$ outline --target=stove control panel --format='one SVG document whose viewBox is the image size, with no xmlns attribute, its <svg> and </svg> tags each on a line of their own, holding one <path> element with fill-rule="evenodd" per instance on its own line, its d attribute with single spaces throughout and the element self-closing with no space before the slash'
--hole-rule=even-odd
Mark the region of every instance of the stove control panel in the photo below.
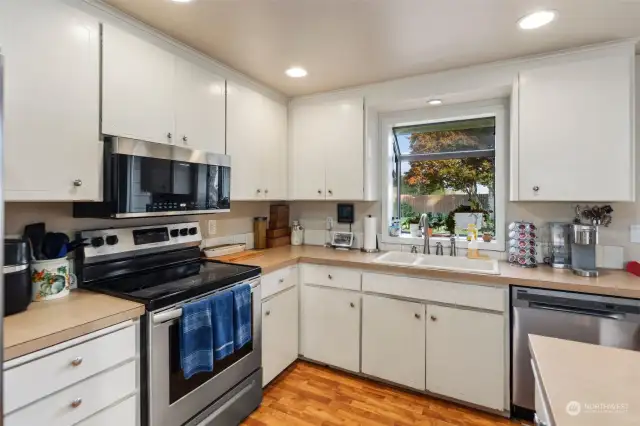
<svg viewBox="0 0 640 426">
<path fill-rule="evenodd" d="M 151 249 L 166 250 L 179 246 L 199 245 L 202 240 L 199 223 L 195 222 L 126 228 L 86 231 L 81 232 L 81 237 L 86 239 L 91 244 L 84 248 L 84 255 L 87 260 L 107 255 L 133 254 L 138 251 Z"/>
</svg>

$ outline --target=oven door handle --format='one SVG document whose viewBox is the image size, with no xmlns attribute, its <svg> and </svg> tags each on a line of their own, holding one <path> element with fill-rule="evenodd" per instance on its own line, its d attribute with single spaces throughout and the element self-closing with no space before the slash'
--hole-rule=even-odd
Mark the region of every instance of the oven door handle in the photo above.
<svg viewBox="0 0 640 426">
<path fill-rule="evenodd" d="M 160 324 L 174 319 L 180 318 L 182 315 L 182 308 L 177 308 L 165 312 L 161 312 L 153 315 L 152 320 L 154 325 Z M 256 287 L 260 285 L 259 281 L 256 283 L 252 283 L 252 287 L 251 292 L 253 293 Z"/>
</svg>

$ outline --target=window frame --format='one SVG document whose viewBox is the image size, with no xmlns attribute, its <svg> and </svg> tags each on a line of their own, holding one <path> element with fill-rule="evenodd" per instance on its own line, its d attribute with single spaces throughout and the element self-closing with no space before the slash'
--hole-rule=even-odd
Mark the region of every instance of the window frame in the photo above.
<svg viewBox="0 0 640 426">
<path fill-rule="evenodd" d="M 478 239 L 480 250 L 505 251 L 506 233 L 506 223 L 507 169 L 507 149 L 508 119 L 507 115 L 508 105 L 507 100 L 497 99 L 486 101 L 434 107 L 388 113 L 380 115 L 381 174 L 382 204 L 381 242 L 390 244 L 417 245 L 423 244 L 423 238 L 419 238 L 407 236 L 389 236 L 388 228 L 392 214 L 394 204 L 398 203 L 397 196 L 393 183 L 393 173 L 397 167 L 394 161 L 394 145 L 395 137 L 393 127 L 446 122 L 477 118 L 495 117 L 495 237 L 492 242 L 488 243 Z M 440 241 L 446 248 L 450 246 L 449 238 L 431 237 L 431 246 Z M 468 242 L 464 239 L 459 238 L 456 242 L 458 248 L 466 248 Z"/>
</svg>

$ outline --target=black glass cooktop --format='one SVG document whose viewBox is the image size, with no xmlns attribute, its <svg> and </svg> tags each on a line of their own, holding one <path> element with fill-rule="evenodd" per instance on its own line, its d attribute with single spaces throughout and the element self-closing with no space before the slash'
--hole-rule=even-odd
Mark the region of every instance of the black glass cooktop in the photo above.
<svg viewBox="0 0 640 426">
<path fill-rule="evenodd" d="M 210 261 L 194 260 L 136 273 L 93 282 L 86 288 L 146 304 L 147 310 L 155 310 L 206 293 L 259 276 L 262 268 L 252 266 L 240 265 Z"/>
</svg>

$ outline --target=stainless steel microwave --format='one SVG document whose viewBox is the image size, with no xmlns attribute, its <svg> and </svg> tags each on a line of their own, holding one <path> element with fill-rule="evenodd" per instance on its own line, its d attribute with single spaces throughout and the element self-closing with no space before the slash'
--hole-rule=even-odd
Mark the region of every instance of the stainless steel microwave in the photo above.
<svg viewBox="0 0 640 426">
<path fill-rule="evenodd" d="M 105 136 L 103 164 L 103 202 L 74 202 L 73 217 L 116 218 L 126 218 L 230 212 L 230 186 L 231 160 L 229 156 L 181 147 L 126 138 Z"/>
</svg>

